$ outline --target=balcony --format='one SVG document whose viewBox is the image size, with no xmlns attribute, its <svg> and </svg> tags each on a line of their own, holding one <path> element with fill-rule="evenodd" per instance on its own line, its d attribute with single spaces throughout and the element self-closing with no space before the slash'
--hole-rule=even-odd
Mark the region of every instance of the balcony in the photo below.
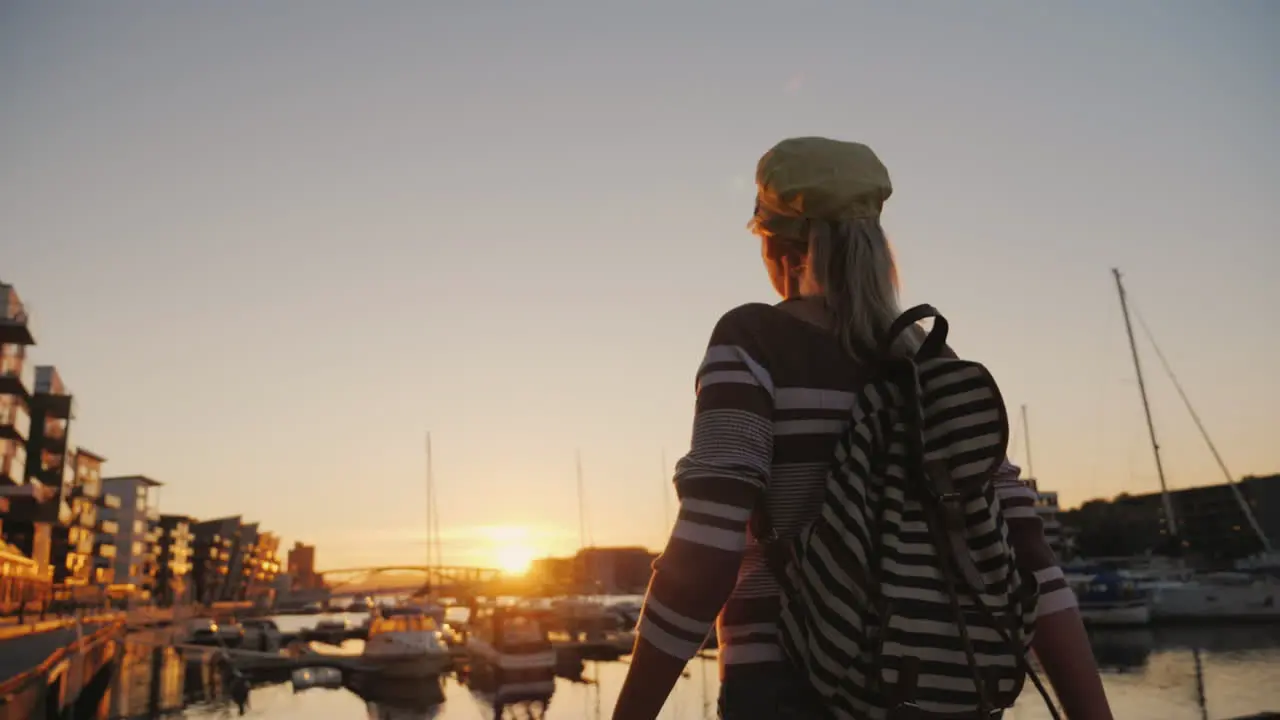
<svg viewBox="0 0 1280 720">
<path fill-rule="evenodd" d="M 14 350 L 15 346 L 0 346 L 0 394 L 12 394 L 21 396 L 25 398 L 31 395 L 34 385 L 34 369 L 24 356 Z"/>
<path fill-rule="evenodd" d="M 83 527 L 93 529 L 97 527 L 99 519 L 97 509 L 97 507 L 86 499 L 82 498 L 76 501 L 77 503 L 79 524 Z"/>
<path fill-rule="evenodd" d="M 0 486 L 9 485 L 24 485 L 26 481 L 26 463 L 27 455 L 25 447 L 19 440 L 0 440 Z"/>
<path fill-rule="evenodd" d="M 67 454 L 69 429 L 69 421 L 56 418 L 46 418 L 40 443 L 41 449 L 62 457 Z M 74 473 L 74 468 L 69 468 L 70 472 Z M 38 397 L 33 403 L 39 402 Z"/>
<path fill-rule="evenodd" d="M 0 283 L 0 344 L 34 345 L 35 341 L 32 331 L 27 309 L 12 285 Z"/>
<path fill-rule="evenodd" d="M 48 416 L 70 420 L 73 416 L 73 399 L 54 366 L 45 365 L 36 367 L 34 393 L 42 398 Z"/>
<path fill-rule="evenodd" d="M 24 399 L 14 395 L 0 395 L 0 439 L 11 439 L 26 442 L 30 434 L 31 418 Z"/>
</svg>

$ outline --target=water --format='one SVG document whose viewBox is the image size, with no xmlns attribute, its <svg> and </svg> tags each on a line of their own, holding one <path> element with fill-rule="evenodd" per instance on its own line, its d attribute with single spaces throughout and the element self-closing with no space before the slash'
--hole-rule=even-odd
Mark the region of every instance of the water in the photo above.
<svg viewBox="0 0 1280 720">
<path fill-rule="evenodd" d="M 1095 651 L 1104 670 L 1104 681 L 1117 717 L 1174 720 L 1225 720 L 1280 708 L 1280 626 L 1231 627 L 1151 629 L 1098 632 L 1093 636 Z M 412 709 L 368 702 L 347 689 L 314 689 L 294 694 L 290 684 L 254 688 L 244 717 L 266 720 L 343 720 L 361 718 L 394 720 L 545 717 L 551 720 L 583 720 L 609 717 L 628 667 L 624 662 L 586 662 L 583 683 L 560 679 L 544 714 L 536 708 L 509 708 L 499 717 L 483 698 L 450 678 L 442 684 L 443 701 L 431 708 Z M 147 717 L 148 703 L 158 698 L 158 708 L 180 709 L 183 720 L 207 720 L 238 717 L 238 709 L 228 700 L 215 675 L 197 663 L 183 664 L 172 650 L 164 653 L 161 672 L 153 675 L 153 650 L 133 647 L 131 659 L 118 678 L 110 699 L 111 717 Z M 696 659 L 678 684 L 661 717 L 670 719 L 697 720 L 715 717 L 717 672 L 714 658 Z M 1012 720 L 1039 720 L 1050 717 L 1030 685 L 1012 714 Z M 291 630 L 314 624 L 316 617 L 277 617 L 282 629 Z M 1197 682 L 1197 653 L 1200 661 L 1205 705 L 1202 713 Z M 151 693 L 150 677 L 160 677 L 159 692 Z M 348 643 L 344 652 L 359 652 L 359 641 Z M 351 615 L 352 623 L 364 618 Z"/>
</svg>

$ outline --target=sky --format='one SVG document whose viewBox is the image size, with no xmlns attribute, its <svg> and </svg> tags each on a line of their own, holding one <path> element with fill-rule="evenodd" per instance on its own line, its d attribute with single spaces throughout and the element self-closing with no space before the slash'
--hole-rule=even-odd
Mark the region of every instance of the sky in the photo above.
<svg viewBox="0 0 1280 720">
<path fill-rule="evenodd" d="M 581 451 L 589 543 L 662 545 L 674 508 L 670 466 L 688 448 L 695 373 L 715 319 L 740 303 L 773 300 L 748 222 L 756 159 L 782 137 L 817 134 L 869 143 L 887 164 L 896 188 L 884 215 L 904 276 L 903 303 L 931 302 L 950 319 L 955 349 L 989 365 L 1016 420 L 1027 406 L 1034 473 L 1064 504 L 1159 488 L 1111 271 L 1121 267 L 1129 292 L 1235 475 L 1280 472 L 1278 341 L 1268 314 L 1280 304 L 1280 221 L 1273 207 L 1280 171 L 1280 6 L 1270 2 L 892 3 L 461 3 L 233 2 L 3 3 L 0 25 L 0 280 L 14 284 L 32 311 L 36 362 L 56 365 L 79 403 L 72 440 L 108 457 L 108 474 L 144 474 L 162 482 L 161 510 L 207 517 L 239 513 L 286 538 L 316 543 L 321 568 L 422 562 L 425 536 L 425 433 L 430 432 L 446 562 L 487 566 L 517 542 L 539 553 L 571 553 L 581 544 L 574 458 Z M 1140 350 L 1171 487 L 1220 483 L 1222 476 L 1139 328 Z M 1026 434 L 1017 428 L 1010 455 L 1026 465 Z"/>
</svg>

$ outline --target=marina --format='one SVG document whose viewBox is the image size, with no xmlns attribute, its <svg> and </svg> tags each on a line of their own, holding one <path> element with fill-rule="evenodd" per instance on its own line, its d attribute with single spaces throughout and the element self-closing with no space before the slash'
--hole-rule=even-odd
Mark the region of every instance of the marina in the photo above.
<svg viewBox="0 0 1280 720">
<path fill-rule="evenodd" d="M 779 8 L 406 3 L 387 8 L 282 0 L 278 3 L 16 3 L 0 23 L 0 246 L 0 720 L 552 720 L 753 718 L 807 703 L 792 681 L 819 686 L 832 712 L 1000 716 L 1004 720 L 1280 720 L 1280 446 L 1274 439 L 1280 335 L 1268 332 L 1280 223 L 1267 200 L 1280 181 L 1277 8 L 1266 3 L 904 7 L 890 2 Z"/>
<path fill-rule="evenodd" d="M 624 659 L 562 661 L 548 668 L 547 646 L 532 639 L 539 635 L 528 622 L 509 623 L 502 654 L 488 654 L 490 667 L 482 668 L 475 657 L 433 681 L 388 681 L 360 667 L 365 642 L 354 638 L 333 646 L 316 643 L 311 652 L 337 662 L 327 671 L 319 663 L 304 671 L 272 672 L 262 667 L 240 695 L 213 648 L 156 646 L 152 632 L 132 632 L 119 642 L 119 656 L 99 692 L 98 703 L 71 717 L 91 719 L 146 717 L 157 711 L 197 720 L 239 715 L 242 702 L 245 716 L 269 720 L 375 718 L 460 720 L 464 718 L 543 717 L 555 720 L 596 720 L 607 717 L 627 666 Z M 1269 681 L 1280 658 L 1280 626 L 1230 625 L 1217 627 L 1189 626 L 1099 629 L 1090 634 L 1117 717 L 1220 720 L 1261 717 L 1280 706 L 1280 689 Z M 662 718 L 713 719 L 717 684 L 714 653 L 706 652 L 690 664 Z M 1048 716 L 1033 691 L 1015 706 L 1015 720 L 1037 720 Z M 286 636 L 303 633 L 319 616 L 272 617 Z M 341 619 L 355 627 L 364 626 L 366 617 L 353 614 Z"/>
</svg>

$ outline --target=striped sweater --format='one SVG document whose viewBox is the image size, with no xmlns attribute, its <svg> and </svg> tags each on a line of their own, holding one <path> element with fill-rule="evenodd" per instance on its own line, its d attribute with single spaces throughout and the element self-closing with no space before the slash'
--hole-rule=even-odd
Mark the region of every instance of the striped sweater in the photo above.
<svg viewBox="0 0 1280 720">
<path fill-rule="evenodd" d="M 667 545 L 655 564 L 638 631 L 654 647 L 685 661 L 693 657 L 715 624 L 718 634 L 722 675 L 783 659 L 776 637 L 780 590 L 748 528 L 752 511 L 763 502 L 776 530 L 784 536 L 795 533 L 820 510 L 826 478 L 839 434 L 846 428 L 855 390 L 863 383 L 864 374 L 830 333 L 767 304 L 748 304 L 726 313 L 717 324 L 697 376 L 697 395 L 691 449 L 678 463 L 674 477 L 681 508 Z M 1035 511 L 1036 492 L 1018 479 L 1020 469 L 1006 461 L 995 479 L 1003 513 L 1020 563 L 1037 577 L 1041 594 L 1038 612 L 1041 616 L 1073 607 L 1076 602 L 1045 539 L 1041 522 Z"/>
</svg>

